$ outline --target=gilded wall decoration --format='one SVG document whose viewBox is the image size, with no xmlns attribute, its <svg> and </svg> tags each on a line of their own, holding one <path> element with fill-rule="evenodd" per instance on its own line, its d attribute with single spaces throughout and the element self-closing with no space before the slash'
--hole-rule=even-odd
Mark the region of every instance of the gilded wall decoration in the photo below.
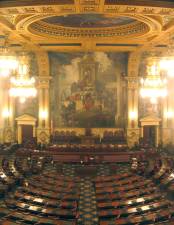
<svg viewBox="0 0 174 225">
<path fill-rule="evenodd" d="M 123 82 L 123 74 L 126 74 L 127 60 L 127 53 L 113 53 L 96 52 L 92 53 L 49 53 L 50 60 L 51 74 L 53 78 L 51 82 L 51 112 L 53 112 L 51 116 L 53 120 L 54 127 L 118 127 L 123 126 L 119 118 L 124 116 L 126 110 L 122 108 L 122 102 L 126 101 L 126 94 L 122 92 L 124 91 Z"/>
<path fill-rule="evenodd" d="M 4 131 L 4 143 L 9 143 L 13 142 L 14 137 L 13 136 L 13 132 L 11 128 L 5 128 Z"/>
</svg>

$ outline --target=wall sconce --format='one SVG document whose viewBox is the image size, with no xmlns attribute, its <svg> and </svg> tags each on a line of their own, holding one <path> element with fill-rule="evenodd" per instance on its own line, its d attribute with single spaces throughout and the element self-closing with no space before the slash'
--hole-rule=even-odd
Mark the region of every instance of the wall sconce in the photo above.
<svg viewBox="0 0 174 225">
<path fill-rule="evenodd" d="M 8 109 L 4 109 L 2 113 L 2 117 L 5 118 L 9 118 L 11 113 L 10 112 Z"/>
<path fill-rule="evenodd" d="M 166 111 L 165 116 L 168 120 L 169 119 L 173 118 L 174 114 L 174 112 L 172 111 Z"/>
<path fill-rule="evenodd" d="M 42 120 L 42 126 L 44 129 L 45 125 L 45 121 L 48 117 L 48 113 L 47 110 L 41 110 L 39 116 Z"/>
<path fill-rule="evenodd" d="M 130 111 L 129 113 L 129 117 L 131 121 L 131 127 L 134 128 L 135 124 L 134 123 L 138 116 L 137 112 L 135 111 Z"/>
<path fill-rule="evenodd" d="M 40 110 L 40 118 L 44 120 L 47 119 L 48 115 L 48 112 L 46 110 L 42 110 L 41 112 Z"/>
<path fill-rule="evenodd" d="M 6 107 L 2 112 L 2 117 L 4 118 L 4 122 L 5 126 L 9 126 L 9 118 L 11 114 L 11 113 Z"/>
<path fill-rule="evenodd" d="M 130 111 L 129 113 L 129 117 L 132 121 L 133 120 L 137 119 L 137 112 L 135 111 Z"/>
</svg>

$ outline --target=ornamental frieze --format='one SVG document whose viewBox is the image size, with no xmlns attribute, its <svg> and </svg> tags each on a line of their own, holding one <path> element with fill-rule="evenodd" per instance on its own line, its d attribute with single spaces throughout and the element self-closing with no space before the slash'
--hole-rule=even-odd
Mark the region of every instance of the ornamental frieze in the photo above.
<svg viewBox="0 0 174 225">
<path fill-rule="evenodd" d="M 85 12 L 94 11 L 92 12 L 97 12 L 118 13 L 127 13 L 127 14 L 131 13 L 149 15 L 149 14 L 154 15 L 174 15 L 174 9 L 173 7 L 169 8 L 151 7 L 145 6 L 132 6 L 115 4 L 111 5 L 103 4 L 103 1 L 96 0 L 86 1 L 88 0 L 83 0 L 78 4 L 70 4 L 62 5 L 59 4 L 43 6 L 36 5 L 38 6 L 28 6 L 8 7 L 2 7 L 1 5 L 0 11 L 1 15 L 6 15 L 13 14 L 17 15 L 18 14 L 28 14 L 26 13 L 33 14 L 39 14 L 46 13 L 44 14 L 55 13 L 60 13 L 67 12 L 72 13 Z"/>
</svg>

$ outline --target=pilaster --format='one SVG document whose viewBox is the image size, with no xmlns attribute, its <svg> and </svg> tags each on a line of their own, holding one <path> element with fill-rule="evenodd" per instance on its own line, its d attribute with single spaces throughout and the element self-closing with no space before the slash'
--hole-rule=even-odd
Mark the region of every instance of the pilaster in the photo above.
<svg viewBox="0 0 174 225">
<path fill-rule="evenodd" d="M 36 52 L 37 58 L 39 71 L 38 84 L 38 125 L 36 133 L 37 135 L 37 142 L 44 143 L 49 143 L 50 137 L 50 127 L 51 129 L 50 122 L 50 101 L 49 103 L 50 95 L 49 90 L 50 80 L 51 78 L 49 74 L 49 64 L 48 53 L 46 52 L 38 52 L 37 54 Z"/>
<path fill-rule="evenodd" d="M 2 82 L 2 86 L 1 86 L 3 91 L 2 92 L 2 102 L 1 114 L 2 118 L 1 123 L 1 143 L 9 143 L 14 142 L 15 138 L 14 132 L 14 100 L 13 98 L 9 96 L 9 84 L 7 80 L 5 80 Z"/>
<path fill-rule="evenodd" d="M 139 85 L 139 81 L 138 77 L 139 65 L 140 55 L 135 53 L 131 53 L 129 56 L 128 67 L 128 77 L 126 78 L 127 80 L 127 91 L 128 89 L 127 96 L 127 122 L 128 120 L 127 127 L 127 142 L 129 147 L 132 147 L 134 144 L 139 142 L 139 138 L 140 132 L 138 125 L 138 109 L 139 89 L 138 91 Z"/>
<path fill-rule="evenodd" d="M 22 142 L 22 125 L 18 125 L 18 126 L 17 130 L 18 128 L 17 135 L 18 144 L 21 144 Z"/>
<path fill-rule="evenodd" d="M 127 77 L 128 96 L 128 128 L 137 128 L 138 126 L 138 77 L 132 76 L 131 77 Z"/>
<path fill-rule="evenodd" d="M 49 85 L 50 77 L 44 76 L 40 76 L 38 80 L 38 107 L 39 105 L 38 120 L 37 137 L 37 141 L 42 143 L 46 141 L 47 143 L 49 142 L 50 132 L 50 114 L 49 91 Z"/>
</svg>

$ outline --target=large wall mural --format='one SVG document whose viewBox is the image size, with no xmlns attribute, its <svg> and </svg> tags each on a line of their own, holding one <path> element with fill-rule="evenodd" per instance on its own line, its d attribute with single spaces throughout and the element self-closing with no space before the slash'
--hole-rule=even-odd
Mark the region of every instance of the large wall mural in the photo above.
<svg viewBox="0 0 174 225">
<path fill-rule="evenodd" d="M 55 127 L 118 127 L 123 126 L 121 119 L 126 111 L 123 104 L 120 103 L 126 102 L 126 95 L 124 87 L 124 77 L 126 73 L 127 57 L 127 53 L 112 53 L 96 52 L 94 53 L 49 53 L 50 60 L 51 74 L 53 77 L 51 85 L 51 112 L 53 112 L 51 116 Z"/>
</svg>

